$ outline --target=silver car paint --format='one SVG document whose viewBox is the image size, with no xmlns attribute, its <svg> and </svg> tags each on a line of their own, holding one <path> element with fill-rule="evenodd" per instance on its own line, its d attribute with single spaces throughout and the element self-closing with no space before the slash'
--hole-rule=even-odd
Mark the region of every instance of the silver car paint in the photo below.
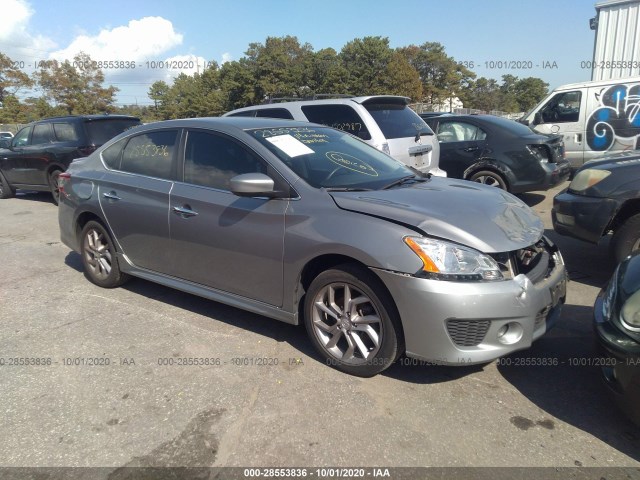
<svg viewBox="0 0 640 480">
<path fill-rule="evenodd" d="M 253 207 L 264 208 L 275 226 L 263 237 L 255 221 L 264 223 L 268 217 L 244 214 L 242 209 L 233 210 L 227 219 L 213 206 L 207 221 L 232 225 L 238 234 L 209 250 L 201 229 L 190 229 L 173 238 L 160 240 L 151 234 L 152 251 L 173 257 L 155 271 L 137 264 L 129 254 L 140 250 L 149 240 L 144 220 L 133 212 L 126 226 L 124 240 L 112 229 L 121 250 L 118 254 L 122 271 L 175 288 L 298 325 L 298 305 L 302 296 L 301 273 L 311 261 L 325 255 L 339 255 L 365 264 L 379 276 L 391 293 L 400 312 L 409 354 L 419 358 L 453 359 L 450 364 L 483 362 L 525 347 L 546 330 L 544 324 L 534 328 L 535 315 L 551 304 L 551 289 L 565 280 L 565 267 L 559 259 L 549 279 L 534 286 L 522 274 L 512 280 L 464 283 L 413 277 L 423 263 L 401 240 L 408 235 L 436 236 L 489 252 L 504 252 L 525 247 L 542 238 L 542 223 L 522 202 L 499 190 L 456 180 L 433 178 L 427 183 L 384 191 L 331 193 L 310 187 L 242 129 L 271 127 L 274 121 L 270 119 L 229 118 L 224 120 L 200 119 L 172 121 L 137 128 L 118 137 L 103 148 L 121 138 L 163 125 L 179 128 L 206 128 L 235 136 L 269 162 L 297 192 L 297 197 L 287 200 L 242 199 L 225 192 L 226 205 L 243 200 L 254 200 Z M 63 199 L 59 208 L 61 240 L 79 252 L 77 218 L 88 211 L 101 217 L 102 193 L 110 188 L 111 174 L 100 161 L 100 149 L 86 160 L 73 163 L 69 171 L 73 179 L 70 196 Z M 495 319 L 485 343 L 472 351 L 460 350 L 447 336 L 443 323 L 449 318 L 479 318 Z M 524 325 L 525 335 L 514 345 L 502 345 L 491 337 L 507 319 L 516 319 Z M 184 243 L 182 253 L 197 244 L 201 253 L 189 260 L 191 269 L 175 267 L 181 260 L 174 239 Z M 167 195 L 166 207 L 159 207 L 158 217 L 175 224 L 179 220 L 171 217 L 171 207 L 182 205 L 179 197 Z M 224 284 L 224 272 L 235 271 L 232 284 Z M 266 256 L 256 263 L 264 241 L 269 246 Z M 143 186 L 155 180 L 130 174 Z M 215 198 L 219 191 L 198 186 L 204 192 Z M 219 264 L 222 272 L 213 273 L 214 280 L 206 280 Z M 276 250 L 282 244 L 280 270 Z M 233 287 L 233 282 L 247 281 L 245 286 Z M 196 262 L 203 255 L 211 255 L 206 261 Z M 127 245 L 130 240 L 135 245 L 131 251 Z M 289 125 L 309 125 L 290 121 Z M 173 190 L 179 183 L 170 181 Z"/>
</svg>

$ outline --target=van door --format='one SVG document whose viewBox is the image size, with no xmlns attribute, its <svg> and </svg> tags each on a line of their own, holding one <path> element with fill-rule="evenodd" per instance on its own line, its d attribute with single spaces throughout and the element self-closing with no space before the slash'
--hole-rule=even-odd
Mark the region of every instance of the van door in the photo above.
<svg viewBox="0 0 640 480">
<path fill-rule="evenodd" d="M 640 149 L 640 84 L 632 84 L 618 83 L 616 84 L 589 88 L 586 117 L 585 161 L 607 154 Z"/>
<path fill-rule="evenodd" d="M 585 128 L 587 89 L 583 88 L 569 91 L 559 92 L 554 95 L 540 108 L 536 114 L 535 131 L 544 134 L 557 134 L 562 135 L 565 146 L 566 158 L 574 168 L 581 166 L 584 162 Z"/>
</svg>

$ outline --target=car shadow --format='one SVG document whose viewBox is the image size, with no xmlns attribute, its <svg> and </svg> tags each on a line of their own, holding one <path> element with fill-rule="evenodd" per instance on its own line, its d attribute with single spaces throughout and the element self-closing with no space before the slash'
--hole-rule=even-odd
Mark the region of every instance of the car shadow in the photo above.
<svg viewBox="0 0 640 480">
<path fill-rule="evenodd" d="M 25 190 L 17 190 L 15 197 L 16 199 L 34 201 L 38 201 L 44 203 L 48 203 L 54 206 L 52 195 L 50 192 L 35 191 Z"/>
<path fill-rule="evenodd" d="M 565 305 L 558 325 L 533 344 L 531 348 L 500 359 L 498 369 L 502 377 L 533 403 L 551 416 L 590 434 L 636 460 L 640 460 L 640 428 L 635 426 L 617 410 L 601 379 L 601 363 L 606 362 L 596 349 L 596 339 L 591 327 L 592 307 Z M 539 419 L 529 419 L 523 416 L 514 416 L 511 420 L 514 425 L 524 430 L 539 424 Z M 555 422 L 546 424 L 545 428 L 554 427 Z"/>
<path fill-rule="evenodd" d="M 530 207 L 533 207 L 541 203 L 545 200 L 546 196 L 542 194 L 528 192 L 526 193 L 522 193 L 515 195 L 519 198 Z"/>
<path fill-rule="evenodd" d="M 84 273 L 84 268 L 82 262 L 81 256 L 77 252 L 71 251 L 65 256 L 64 263 L 68 266 L 81 273 Z"/>
<path fill-rule="evenodd" d="M 591 244 L 575 239 L 557 234 L 554 230 L 546 229 L 544 234 L 548 237 L 558 246 L 563 257 L 570 280 L 587 285 L 599 288 L 603 288 L 607 284 L 615 269 L 616 265 L 609 252 L 609 238 L 605 237 L 598 245 Z"/>
</svg>

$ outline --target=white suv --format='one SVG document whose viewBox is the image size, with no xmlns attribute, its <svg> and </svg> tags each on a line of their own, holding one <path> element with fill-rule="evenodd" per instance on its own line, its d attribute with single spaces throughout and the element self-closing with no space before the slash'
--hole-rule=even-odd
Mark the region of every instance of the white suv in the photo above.
<svg viewBox="0 0 640 480">
<path fill-rule="evenodd" d="M 364 96 L 356 97 L 315 100 L 291 101 L 246 107 L 228 112 L 223 116 L 239 116 L 281 118 L 312 122 L 340 129 L 358 137 L 369 144 L 402 162 L 423 172 L 427 172 L 439 176 L 446 176 L 446 172 L 439 168 L 439 145 L 436 137 L 428 125 L 408 105 L 410 98 L 398 96 Z"/>
</svg>

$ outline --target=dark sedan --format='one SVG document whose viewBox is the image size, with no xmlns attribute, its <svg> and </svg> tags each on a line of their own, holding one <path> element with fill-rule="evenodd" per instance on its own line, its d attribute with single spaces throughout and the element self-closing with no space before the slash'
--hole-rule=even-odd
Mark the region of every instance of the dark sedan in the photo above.
<svg viewBox="0 0 640 480">
<path fill-rule="evenodd" d="M 561 137 L 538 134 L 527 127 L 514 121 L 490 115 L 442 115 L 424 119 L 437 134 L 440 145 L 440 166 L 451 178 L 460 178 L 495 186 L 514 193 L 548 189 L 567 179 L 570 174 L 570 163 L 564 159 L 564 145 Z"/>
<path fill-rule="evenodd" d="M 553 225 L 556 232 L 596 244 L 606 235 L 613 233 L 610 244 L 611 251 L 616 262 L 620 262 L 632 252 L 640 249 L 640 155 L 629 152 L 588 162 L 578 169 L 568 189 L 555 196 L 553 203 L 552 215 Z"/>
<path fill-rule="evenodd" d="M 594 309 L 594 325 L 600 348 L 606 356 L 601 359 L 603 378 L 618 405 L 636 424 L 640 425 L 640 254 L 635 254 L 622 262 L 616 270 L 607 288 L 598 296 Z"/>
</svg>

